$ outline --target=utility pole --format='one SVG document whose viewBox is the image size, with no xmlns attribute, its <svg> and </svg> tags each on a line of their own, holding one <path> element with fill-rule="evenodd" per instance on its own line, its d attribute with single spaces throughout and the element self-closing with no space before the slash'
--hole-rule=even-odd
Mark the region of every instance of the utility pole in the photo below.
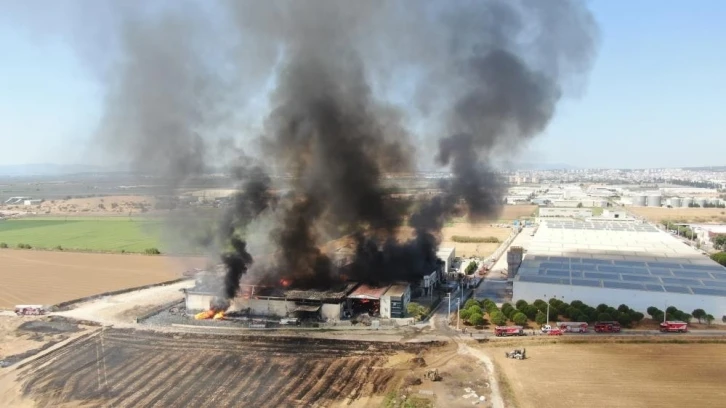
<svg viewBox="0 0 726 408">
<path fill-rule="evenodd" d="M 450 319 L 451 305 L 451 293 L 449 293 L 447 294 L 448 302 L 448 310 L 447 319 Z"/>
<path fill-rule="evenodd" d="M 547 302 L 547 318 L 546 325 L 549 325 L 549 320 L 550 308 L 550 304 L 551 303 Z"/>
<path fill-rule="evenodd" d="M 457 324 L 456 329 L 458 332 L 459 328 L 460 312 L 460 304 L 461 298 L 457 299 Z"/>
</svg>

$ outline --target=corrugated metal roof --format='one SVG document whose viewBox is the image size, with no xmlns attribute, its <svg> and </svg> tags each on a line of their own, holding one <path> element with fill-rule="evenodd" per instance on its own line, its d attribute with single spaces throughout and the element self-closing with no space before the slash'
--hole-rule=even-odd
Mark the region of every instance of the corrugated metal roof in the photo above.
<svg viewBox="0 0 726 408">
<path fill-rule="evenodd" d="M 374 287 L 364 284 L 359 287 L 348 296 L 349 298 L 358 299 L 368 299 L 377 300 L 388 290 L 390 286 L 378 287 Z"/>
<path fill-rule="evenodd" d="M 385 292 L 385 296 L 397 297 L 402 296 L 405 294 L 409 287 L 409 285 L 407 284 L 394 284 Z"/>
</svg>

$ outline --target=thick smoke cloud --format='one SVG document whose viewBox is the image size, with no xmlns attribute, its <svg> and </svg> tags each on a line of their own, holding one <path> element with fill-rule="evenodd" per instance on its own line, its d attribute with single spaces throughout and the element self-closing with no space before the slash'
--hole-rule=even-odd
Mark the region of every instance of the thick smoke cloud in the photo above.
<svg viewBox="0 0 726 408">
<path fill-rule="evenodd" d="M 541 133 L 551 120 L 561 97 L 580 89 L 593 60 L 598 33 L 591 15 L 580 2 L 567 0 L 415 1 L 222 1 L 201 3 L 161 3 L 150 10 L 139 3 L 126 4 L 109 34 L 120 43 L 108 84 L 106 105 L 98 139 L 106 148 L 132 160 L 140 170 L 171 177 L 174 188 L 216 161 L 214 149 L 222 132 L 260 149 L 244 152 L 257 160 L 251 166 L 247 160 L 233 173 L 242 187 L 221 223 L 222 259 L 227 267 L 224 296 L 233 297 L 245 275 L 260 282 L 306 288 L 324 288 L 346 278 L 375 283 L 415 279 L 437 268 L 436 252 L 444 222 L 453 215 L 467 214 L 472 221 L 496 216 L 504 189 L 489 161 L 495 147 L 512 149 Z M 381 181 L 386 173 L 415 171 L 419 163 L 433 159 L 454 176 L 441 184 L 441 195 L 412 205 L 390 198 Z M 356 244 L 353 263 L 342 269 L 322 247 L 327 240 L 348 235 Z M 268 253 L 248 253 L 247 238 L 263 234 L 273 247 Z M 256 133 L 235 134 L 238 118 L 260 117 Z M 287 176 L 286 195 L 274 194 L 270 174 Z M 409 226 L 413 236 L 402 240 L 399 232 Z"/>
</svg>

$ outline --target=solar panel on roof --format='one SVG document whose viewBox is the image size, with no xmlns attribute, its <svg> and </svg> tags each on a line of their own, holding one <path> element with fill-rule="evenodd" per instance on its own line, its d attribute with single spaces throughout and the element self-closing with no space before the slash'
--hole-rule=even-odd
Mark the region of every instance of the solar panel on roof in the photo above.
<svg viewBox="0 0 726 408">
<path fill-rule="evenodd" d="M 650 284 L 645 283 L 644 286 L 648 291 L 661 292 L 665 292 L 665 290 L 662 285 Z"/>
<path fill-rule="evenodd" d="M 547 269 L 545 274 L 546 276 L 563 277 L 569 278 L 570 276 L 570 271 L 568 270 L 548 269 Z"/>
<path fill-rule="evenodd" d="M 661 283 L 658 277 L 651 276 L 633 275 L 622 274 L 621 276 L 623 281 L 639 282 L 648 283 L 660 284 Z"/>
<path fill-rule="evenodd" d="M 648 262 L 648 266 L 650 267 L 663 268 L 675 269 L 679 269 L 681 268 L 681 264 L 677 263 L 663 262 Z"/>
<path fill-rule="evenodd" d="M 642 284 L 631 282 L 604 281 L 603 280 L 603 284 L 605 288 L 626 289 L 638 290 L 642 290 L 645 288 Z"/>
<path fill-rule="evenodd" d="M 686 269 L 699 270 L 703 271 L 707 271 L 726 272 L 726 268 L 719 265 L 709 265 L 687 264 L 689 265 L 684 264 L 683 267 Z"/>
<path fill-rule="evenodd" d="M 650 273 L 648 269 L 644 268 L 634 267 L 629 267 L 631 268 L 623 267 L 621 273 L 635 274 L 638 275 L 650 275 Z"/>
<path fill-rule="evenodd" d="M 518 279 L 523 282 L 545 283 L 550 284 L 569 284 L 569 279 L 565 279 L 543 276 L 522 276 Z"/>
<path fill-rule="evenodd" d="M 675 278 L 661 277 L 661 281 L 662 280 L 664 284 L 672 285 L 693 286 L 701 286 L 701 284 L 699 280 L 693 279 Z"/>
<path fill-rule="evenodd" d="M 676 277 L 690 278 L 705 279 L 710 279 L 710 275 L 707 272 L 699 271 L 679 270 L 675 273 Z"/>
<path fill-rule="evenodd" d="M 711 275 L 713 278 L 713 279 L 721 281 L 726 281 L 726 274 L 720 273 L 713 273 L 712 271 Z"/>
<path fill-rule="evenodd" d="M 612 265 L 598 265 L 598 268 L 597 266 L 598 271 L 607 272 L 620 272 L 619 268 L 616 267 Z"/>
<path fill-rule="evenodd" d="M 574 277 L 571 281 L 572 285 L 582 286 L 595 287 L 601 287 L 601 282 L 598 280 L 576 279 Z"/>
<path fill-rule="evenodd" d="M 579 271 L 577 271 L 573 270 L 572 272 L 571 270 L 571 277 L 574 278 L 582 278 L 583 276 L 583 272 Z"/>
<path fill-rule="evenodd" d="M 600 272 L 585 272 L 584 274 L 585 278 L 592 279 L 617 280 L 619 280 L 619 274 Z"/>
<path fill-rule="evenodd" d="M 672 272 L 668 269 L 656 268 L 649 268 L 649 270 L 652 275 L 661 276 L 673 276 Z"/>
<path fill-rule="evenodd" d="M 680 286 L 671 286 L 665 285 L 663 286 L 666 291 L 666 292 L 675 293 L 691 294 L 692 293 L 688 287 Z"/>
<path fill-rule="evenodd" d="M 540 264 L 540 268 L 544 268 L 547 269 L 551 268 L 556 269 L 562 269 L 567 268 L 566 264 L 564 264 L 560 262 L 553 262 L 549 261 L 551 262 L 543 262 Z"/>
<path fill-rule="evenodd" d="M 705 295 L 722 296 L 726 297 L 726 289 L 705 288 L 701 287 L 692 287 L 693 293 L 701 295 Z"/>
<path fill-rule="evenodd" d="M 614 264 L 619 266 L 636 267 L 645 267 L 647 263 L 640 261 L 635 261 L 617 260 L 613 260 Z"/>
<path fill-rule="evenodd" d="M 537 275 L 539 272 L 539 268 L 524 267 L 520 267 L 518 270 L 518 274 L 523 275 Z"/>
<path fill-rule="evenodd" d="M 726 288 L 726 281 L 725 281 L 704 280 L 701 281 L 704 286 L 709 287 Z"/>
</svg>

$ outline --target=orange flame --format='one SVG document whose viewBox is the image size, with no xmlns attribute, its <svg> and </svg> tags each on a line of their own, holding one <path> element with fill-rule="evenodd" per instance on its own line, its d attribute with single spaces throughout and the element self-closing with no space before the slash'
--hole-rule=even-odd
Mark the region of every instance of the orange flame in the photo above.
<svg viewBox="0 0 726 408">
<path fill-rule="evenodd" d="M 214 320 L 220 320 L 224 319 L 224 312 L 222 311 L 218 311 L 220 312 L 215 313 L 213 317 Z"/>
<path fill-rule="evenodd" d="M 280 284 L 284 287 L 286 287 L 290 285 L 290 281 L 284 278 L 280 279 Z"/>
<path fill-rule="evenodd" d="M 195 319 L 197 320 L 201 320 L 210 319 L 214 317 L 215 313 L 213 310 L 208 310 L 199 313 L 195 315 Z"/>
</svg>

